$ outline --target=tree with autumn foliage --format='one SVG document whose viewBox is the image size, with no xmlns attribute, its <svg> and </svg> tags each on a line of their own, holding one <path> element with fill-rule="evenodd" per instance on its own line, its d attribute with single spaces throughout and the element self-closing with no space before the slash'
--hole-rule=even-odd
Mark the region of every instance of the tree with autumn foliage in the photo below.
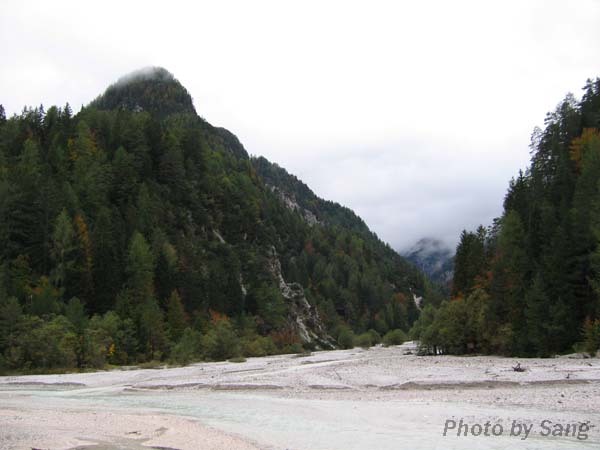
<svg viewBox="0 0 600 450">
<path fill-rule="evenodd" d="M 76 114 L 69 105 L 28 108 L 8 119 L 0 107 L 0 371 L 49 370 L 60 366 L 84 368 L 116 364 L 133 364 L 155 359 L 180 363 L 198 360 L 304 351 L 302 340 L 293 324 L 292 305 L 283 295 L 280 275 L 287 284 L 296 283 L 295 292 L 304 295 L 330 334 L 342 326 L 361 336 L 373 329 L 382 336 L 399 326 L 405 333 L 419 315 L 412 295 L 423 296 L 425 281 L 422 274 L 382 241 L 349 208 L 319 198 L 297 178 L 263 158 L 250 157 L 234 134 L 211 125 L 196 114 L 190 95 L 176 79 L 162 68 L 123 79 Z M 302 209 L 290 209 L 283 198 L 293 198 Z M 273 273 L 274 257 L 281 264 L 281 274 Z M 44 358 L 37 347 L 49 353 Z M 308 350 L 317 344 L 305 343 Z"/>
<path fill-rule="evenodd" d="M 547 116 L 544 130 L 536 129 L 532 137 L 531 167 L 511 181 L 504 203 L 504 213 L 486 233 L 464 231 L 457 248 L 453 291 L 454 299 L 428 315 L 436 317 L 426 324 L 419 322 L 416 331 L 430 347 L 438 346 L 449 352 L 465 352 L 461 335 L 454 327 L 459 319 L 472 316 L 471 308 L 461 310 L 460 303 L 463 297 L 481 312 L 477 315 L 484 325 L 479 332 L 468 326 L 464 329 L 474 331 L 475 347 L 485 352 L 529 356 L 547 356 L 584 347 L 593 353 L 596 343 L 596 325 L 600 316 L 600 197 L 600 79 L 588 81 L 581 102 L 569 95 Z M 485 294 L 475 301 L 472 294 L 481 288 Z M 443 334 L 455 329 L 454 335 Z"/>
</svg>

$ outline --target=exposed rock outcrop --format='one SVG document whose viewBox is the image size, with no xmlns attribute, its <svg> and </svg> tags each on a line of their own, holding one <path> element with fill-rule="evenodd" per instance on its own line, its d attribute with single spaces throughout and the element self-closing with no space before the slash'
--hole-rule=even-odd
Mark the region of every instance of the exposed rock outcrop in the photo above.
<svg viewBox="0 0 600 450">
<path fill-rule="evenodd" d="M 282 190 L 275 186 L 267 185 L 272 192 L 278 196 L 278 197 L 287 208 L 293 211 L 297 211 L 303 218 L 310 227 L 316 224 L 320 223 L 318 219 L 315 214 L 299 205 L 295 199 L 286 193 Z"/>
<path fill-rule="evenodd" d="M 271 247 L 269 251 L 269 270 L 277 281 L 281 293 L 288 305 L 288 323 L 297 333 L 304 343 L 310 343 L 321 349 L 332 349 L 336 347 L 334 340 L 327 332 L 322 322 L 318 312 L 307 300 L 302 286 L 298 283 L 288 283 L 284 280 L 281 269 L 281 264 L 275 248 Z"/>
<path fill-rule="evenodd" d="M 418 296 L 414 293 L 412 293 L 413 299 L 415 304 L 420 311 L 422 308 L 423 298 L 422 296 Z"/>
</svg>

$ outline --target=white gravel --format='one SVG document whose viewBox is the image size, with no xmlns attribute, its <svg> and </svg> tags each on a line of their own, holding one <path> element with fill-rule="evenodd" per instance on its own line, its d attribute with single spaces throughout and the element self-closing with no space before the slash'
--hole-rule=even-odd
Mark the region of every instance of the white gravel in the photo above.
<svg viewBox="0 0 600 450">
<path fill-rule="evenodd" d="M 585 420 L 600 423 L 600 359 L 523 359 L 492 357 L 421 357 L 403 354 L 402 349 L 377 347 L 369 350 L 358 349 L 315 353 L 304 357 L 289 355 L 248 359 L 245 363 L 204 363 L 178 368 L 119 370 L 78 374 L 0 377 L 0 449 L 35 448 L 69 449 L 85 444 L 94 444 L 96 449 L 121 448 L 135 449 L 156 446 L 180 449 L 215 448 L 365 448 L 377 440 L 377 448 L 397 448 L 403 439 L 415 448 L 432 448 L 447 417 L 491 417 L 507 423 L 516 414 L 524 420 Z M 599 444 L 593 432 L 588 441 L 556 441 L 538 440 L 533 448 L 569 448 L 568 443 L 584 449 L 586 443 Z M 458 448 L 466 442 L 444 440 L 439 448 Z M 499 440 L 490 439 L 477 443 L 477 448 L 493 448 Z M 418 430 L 431 436 L 430 441 L 420 438 Z M 418 410 L 422 413 L 417 421 L 409 412 Z M 526 372 L 511 370 L 519 362 Z M 334 418 L 345 417 L 343 424 Z M 366 416 L 380 419 L 373 422 Z"/>
</svg>

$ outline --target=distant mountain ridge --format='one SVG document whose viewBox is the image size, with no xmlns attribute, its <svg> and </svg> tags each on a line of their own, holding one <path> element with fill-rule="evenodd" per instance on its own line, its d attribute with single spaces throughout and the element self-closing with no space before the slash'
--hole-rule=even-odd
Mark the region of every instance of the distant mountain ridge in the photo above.
<svg viewBox="0 0 600 450">
<path fill-rule="evenodd" d="M 454 253 L 451 248 L 441 241 L 434 238 L 422 238 L 408 250 L 402 253 L 405 258 L 413 263 L 426 274 L 428 275 L 430 279 L 443 287 L 448 287 L 452 280 L 454 268 Z"/>
</svg>

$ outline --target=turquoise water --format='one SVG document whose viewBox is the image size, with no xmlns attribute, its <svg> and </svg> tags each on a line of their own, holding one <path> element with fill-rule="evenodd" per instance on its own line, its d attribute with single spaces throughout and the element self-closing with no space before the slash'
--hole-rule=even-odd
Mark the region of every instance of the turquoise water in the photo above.
<svg viewBox="0 0 600 450">
<path fill-rule="evenodd" d="M 224 431 L 248 437 L 268 447 L 291 449 L 414 449 L 596 449 L 600 448 L 600 414 L 572 414 L 521 408 L 491 408 L 453 403 L 346 400 L 314 400 L 279 397 L 271 395 L 205 391 L 175 392 L 127 392 L 100 388 L 68 390 L 19 389 L 20 393 L 36 397 L 41 404 L 90 409 L 101 408 L 125 409 L 129 412 L 155 412 L 197 418 L 203 423 Z M 553 424 L 588 421 L 597 427 L 591 429 L 586 440 L 578 440 L 574 437 L 546 437 L 540 435 L 542 420 L 551 420 Z M 461 418 L 470 425 L 490 423 L 502 425 L 503 433 L 499 436 L 458 436 L 451 430 L 443 437 L 444 426 L 447 420 L 454 420 L 457 424 Z M 514 420 L 532 427 L 530 434 L 524 441 L 521 436 L 508 436 Z"/>
</svg>

